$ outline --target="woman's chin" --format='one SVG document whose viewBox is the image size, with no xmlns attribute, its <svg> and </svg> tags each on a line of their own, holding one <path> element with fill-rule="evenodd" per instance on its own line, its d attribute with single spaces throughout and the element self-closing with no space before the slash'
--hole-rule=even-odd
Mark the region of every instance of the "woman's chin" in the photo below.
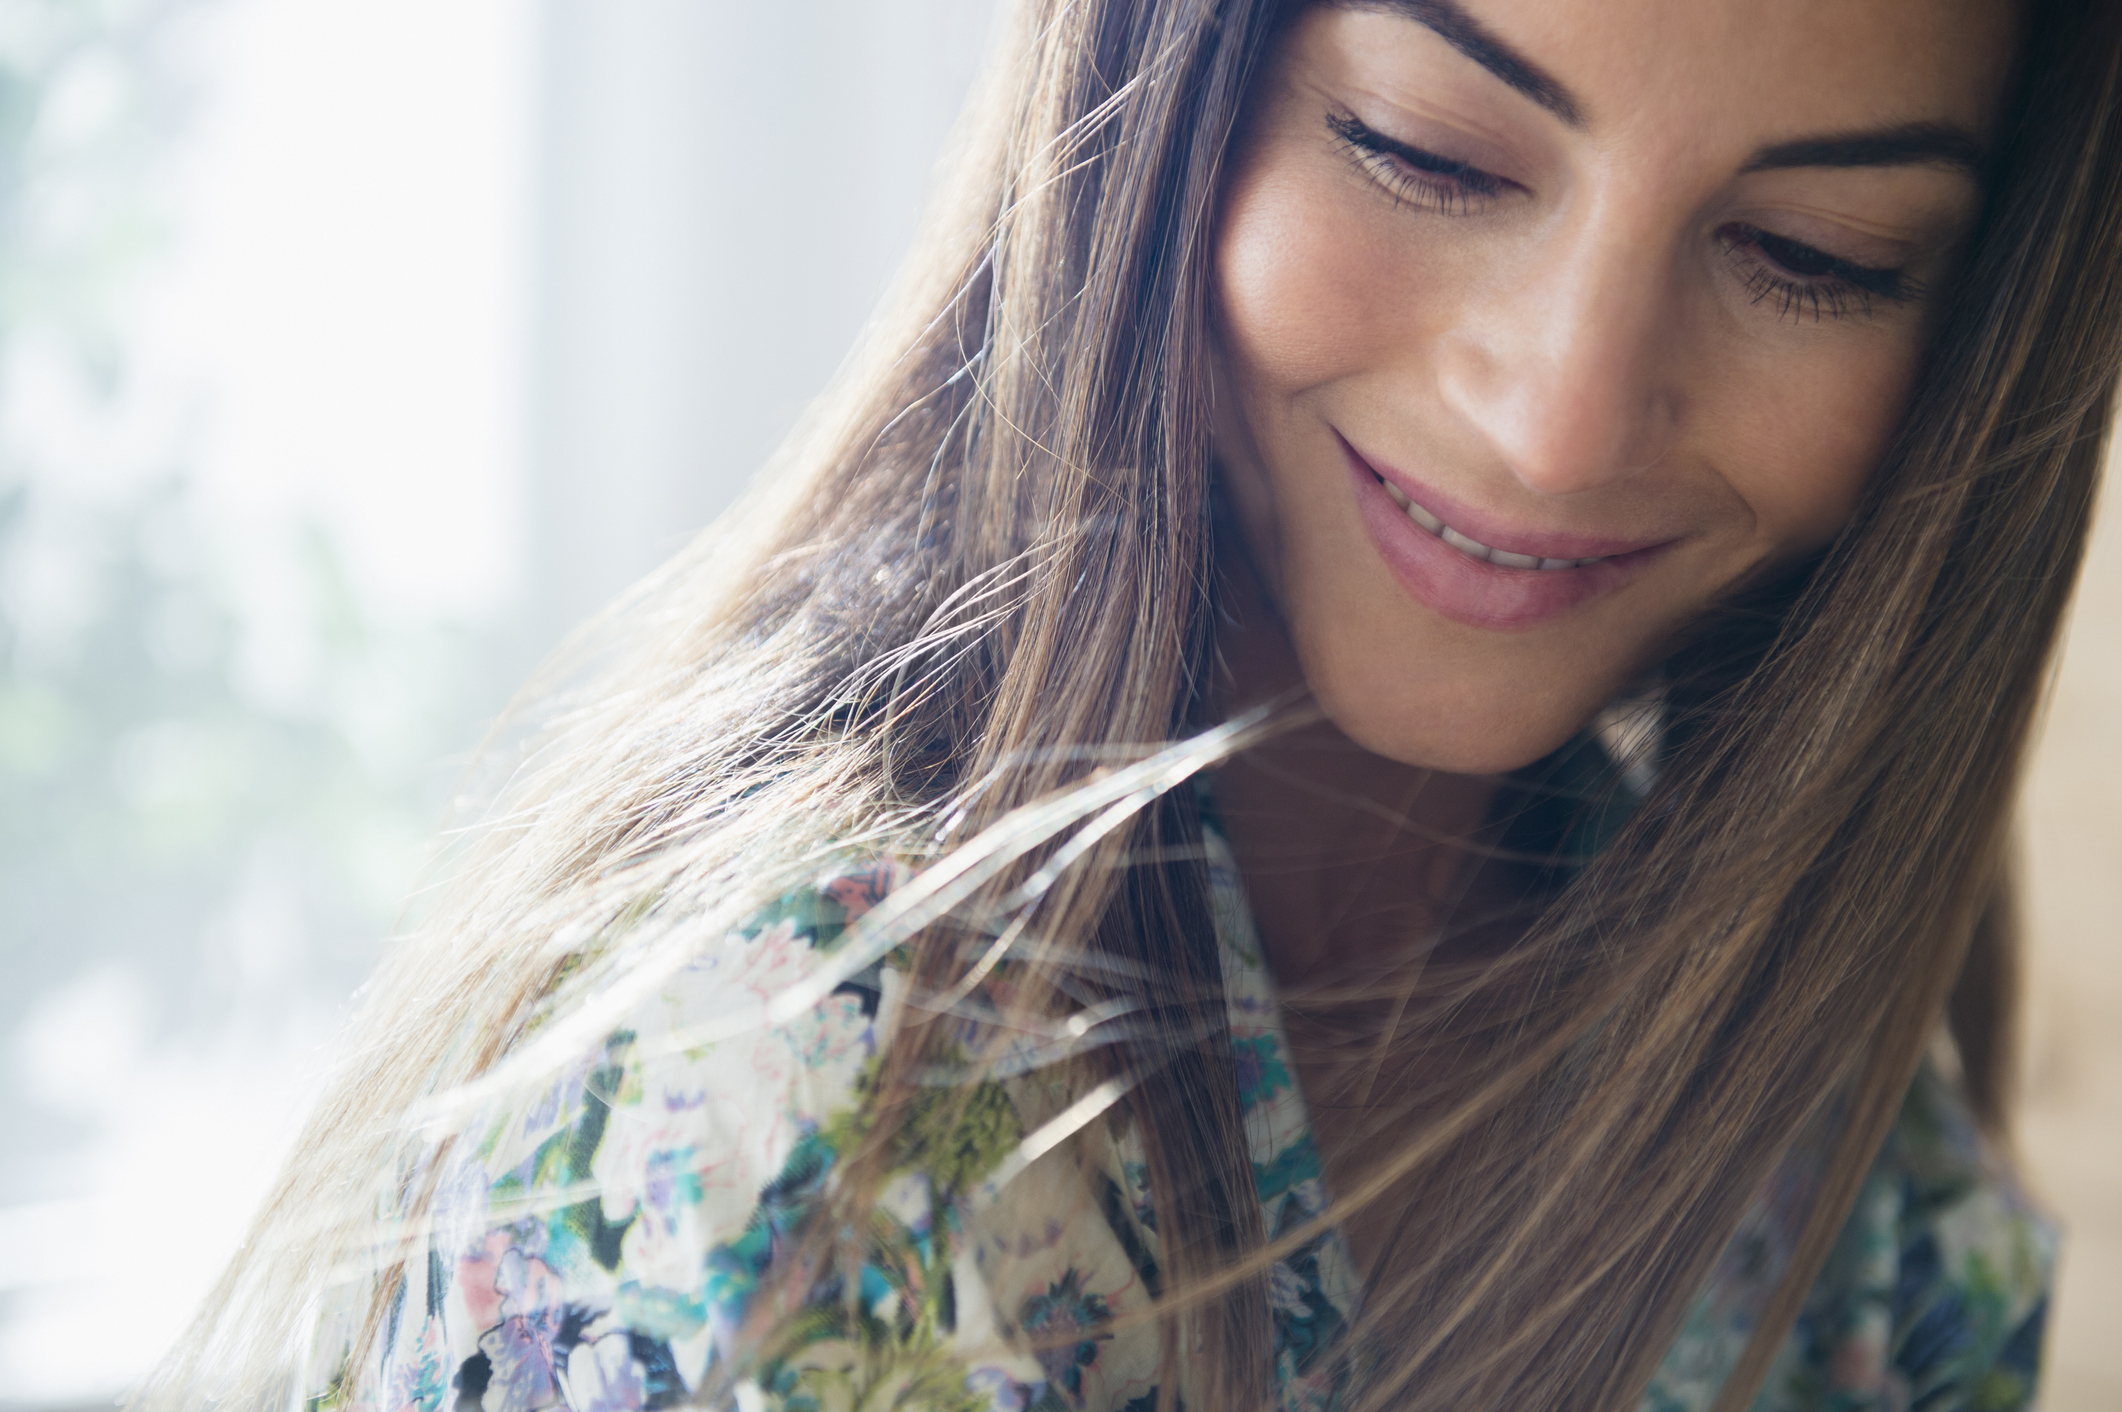
<svg viewBox="0 0 2122 1412">
<path fill-rule="evenodd" d="M 1314 688 L 1322 710 L 1343 736 L 1370 753 L 1407 766 L 1465 775 L 1497 775 L 1520 769 L 1552 753 L 1584 728 L 1599 707 L 1596 702 L 1580 711 L 1520 713 L 1457 703 L 1399 704 L 1385 711 L 1375 696 L 1361 695 L 1338 701 L 1340 694 Z"/>
</svg>

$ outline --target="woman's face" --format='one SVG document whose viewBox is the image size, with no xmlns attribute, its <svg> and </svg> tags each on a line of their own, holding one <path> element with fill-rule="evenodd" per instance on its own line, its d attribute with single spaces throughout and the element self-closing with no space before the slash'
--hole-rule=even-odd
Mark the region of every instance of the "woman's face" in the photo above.
<svg viewBox="0 0 2122 1412">
<path fill-rule="evenodd" d="M 2016 38 L 2007 0 L 1379 0 L 1313 6 L 1283 37 L 1253 97 L 1222 205 L 1216 255 L 1217 452 L 1246 536 L 1311 686 L 1336 725 L 1368 750 L 1412 764 L 1469 772 L 1516 768 L 1562 743 L 1723 594 L 1824 545 L 1844 522 L 1902 415 L 1932 316 L 1981 203 L 1977 167 L 1992 137 Z"/>
</svg>

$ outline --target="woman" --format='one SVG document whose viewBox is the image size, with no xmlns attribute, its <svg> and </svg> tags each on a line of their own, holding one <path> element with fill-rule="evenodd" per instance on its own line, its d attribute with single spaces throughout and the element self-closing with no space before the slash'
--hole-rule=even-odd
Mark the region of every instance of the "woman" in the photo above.
<svg viewBox="0 0 2122 1412">
<path fill-rule="evenodd" d="M 2118 363 L 2121 21 L 2097 0 L 1378 0 L 1028 4 L 898 308 L 746 510 L 588 634 L 609 658 L 572 676 L 434 913 L 373 985 L 358 1053 L 246 1250 L 155 1393 L 428 1407 L 1391 1408 L 2024 1407 L 2031 1395 L 2053 1240 L 1998 1161 L 2009 1048 L 2007 812 L 2080 550 Z"/>
</svg>

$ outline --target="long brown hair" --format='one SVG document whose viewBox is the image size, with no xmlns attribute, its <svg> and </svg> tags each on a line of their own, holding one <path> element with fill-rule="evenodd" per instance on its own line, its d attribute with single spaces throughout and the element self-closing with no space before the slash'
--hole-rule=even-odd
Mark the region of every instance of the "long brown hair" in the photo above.
<svg viewBox="0 0 2122 1412">
<path fill-rule="evenodd" d="M 1203 902 L 1198 819 L 1176 782 L 1274 729 L 1257 719 L 1202 734 L 1216 577 L 1207 370 L 1211 233 L 1221 172 L 1248 84 L 1289 5 L 1282 0 L 1025 0 L 1011 47 L 968 121 L 953 181 L 889 312 L 743 509 L 587 631 L 534 695 L 548 729 L 504 763 L 501 803 L 461 847 L 442 899 L 371 984 L 357 1052 L 195 1335 L 149 1399 L 262 1395 L 303 1338 L 291 1322 L 329 1266 L 356 1258 L 387 1293 L 419 1235 L 426 1183 L 481 1101 L 563 1067 L 696 946 L 835 849 L 892 848 L 928 865 L 874 920 L 865 946 L 909 945 L 919 990 L 948 991 L 967 975 L 966 940 L 1011 936 L 1029 1010 L 1058 1005 L 1061 972 L 1144 976 L 1145 1019 L 1084 1062 L 1132 1084 L 1121 1103 L 1147 1141 L 1170 1275 L 1158 1316 L 1195 1406 L 1266 1406 L 1264 1267 L 1277 1248 L 1258 1227 Z M 1719 1407 L 1745 1405 L 1821 1263 L 1951 994 L 1974 1093 L 1998 1117 L 2010 947 L 2002 880 L 2015 780 L 2084 540 L 2122 341 L 2122 11 L 2096 0 L 2036 0 L 2027 14 L 2020 95 L 1995 164 L 1990 201 L 1898 441 L 1841 538 L 1798 579 L 1707 624 L 1675 661 L 1671 749 L 1645 806 L 1492 967 L 1419 996 L 1407 1042 L 1437 1081 L 1411 1097 L 1404 1144 L 1336 1198 L 1338 1212 L 1385 1200 L 1407 1211 L 1401 1258 L 1375 1273 L 1361 1317 L 1360 1407 L 1614 1409 L 1637 1397 L 1755 1190 L 1830 1096 L 1838 1115 L 1831 1161 L 1796 1255 Z M 929 1034 L 916 1013 L 891 1047 L 872 1101 L 910 1110 Z"/>
</svg>

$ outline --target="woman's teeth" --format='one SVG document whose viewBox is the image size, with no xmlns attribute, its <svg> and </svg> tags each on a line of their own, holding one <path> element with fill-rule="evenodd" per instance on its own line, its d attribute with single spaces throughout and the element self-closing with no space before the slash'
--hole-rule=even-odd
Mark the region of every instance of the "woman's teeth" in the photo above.
<svg viewBox="0 0 2122 1412">
<path fill-rule="evenodd" d="M 1497 550 L 1457 531 L 1414 502 L 1394 484 L 1380 477 L 1379 482 L 1389 496 L 1417 525 L 1468 557 L 1508 568 L 1550 570 L 1569 569 L 1600 562 L 1599 557 L 1568 559 L 1545 558 Z"/>
</svg>

